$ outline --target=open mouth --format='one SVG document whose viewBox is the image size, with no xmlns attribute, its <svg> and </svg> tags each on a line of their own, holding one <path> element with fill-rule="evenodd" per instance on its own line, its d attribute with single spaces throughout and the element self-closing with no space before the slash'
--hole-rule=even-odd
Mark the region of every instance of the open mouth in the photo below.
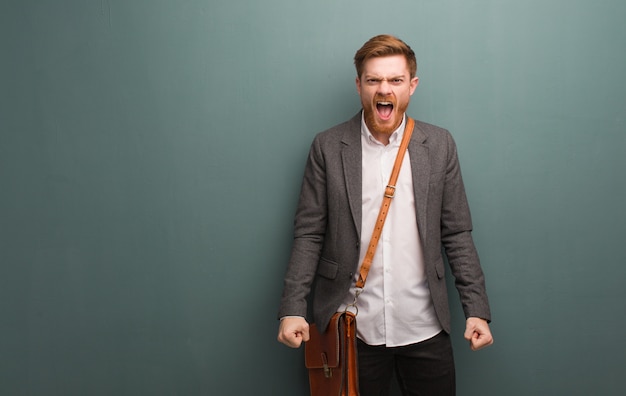
<svg viewBox="0 0 626 396">
<path fill-rule="evenodd" d="M 389 101 L 377 101 L 376 104 L 377 113 L 381 119 L 386 120 L 390 119 L 394 108 L 393 103 Z"/>
</svg>

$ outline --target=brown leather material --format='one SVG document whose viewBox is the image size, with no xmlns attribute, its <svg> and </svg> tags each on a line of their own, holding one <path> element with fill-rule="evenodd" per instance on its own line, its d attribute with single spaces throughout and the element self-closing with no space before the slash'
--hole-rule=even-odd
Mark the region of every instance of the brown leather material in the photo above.
<svg viewBox="0 0 626 396">
<path fill-rule="evenodd" d="M 309 372 L 310 396 L 358 396 L 358 368 L 356 348 L 356 318 L 352 312 L 343 312 L 334 314 L 325 332 L 320 332 L 316 325 L 312 324 L 309 329 L 310 339 L 305 344 L 305 364 Z"/>
<path fill-rule="evenodd" d="M 356 324 L 356 317 L 350 312 L 346 312 L 345 320 L 346 324 L 346 335 L 345 339 L 346 345 L 346 362 L 347 368 L 346 379 L 348 388 L 344 394 L 348 396 L 359 396 L 358 368 L 357 351 Z"/>
</svg>

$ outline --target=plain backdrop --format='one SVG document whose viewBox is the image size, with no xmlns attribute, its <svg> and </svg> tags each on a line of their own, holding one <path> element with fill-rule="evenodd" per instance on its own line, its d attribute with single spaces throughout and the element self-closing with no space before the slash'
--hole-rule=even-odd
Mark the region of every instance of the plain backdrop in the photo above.
<svg viewBox="0 0 626 396">
<path fill-rule="evenodd" d="M 626 2 L 569 0 L 413 0 L 384 2 L 367 0 L 191 0 L 187 1 L 109 0 L 3 1 L 0 7 L 0 395 L 307 395 L 302 352 L 276 343 L 276 313 L 291 243 L 292 221 L 306 154 L 315 133 L 347 119 L 360 110 L 351 56 L 372 35 L 391 32 L 408 42 L 417 53 L 420 83 L 408 112 L 414 117 L 449 129 L 456 139 L 493 312 L 494 347 L 473 354 L 462 338 L 464 321 L 455 291 L 451 289 L 459 395 L 622 395 L 626 393 L 625 282 L 626 123 Z"/>
</svg>

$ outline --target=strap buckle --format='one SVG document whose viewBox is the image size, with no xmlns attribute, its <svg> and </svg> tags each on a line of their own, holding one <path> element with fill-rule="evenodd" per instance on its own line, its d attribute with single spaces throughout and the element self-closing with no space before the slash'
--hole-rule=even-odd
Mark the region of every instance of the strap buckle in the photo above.
<svg viewBox="0 0 626 396">
<path fill-rule="evenodd" d="M 332 378 L 332 370 L 329 366 L 328 364 L 327 357 L 326 353 L 322 352 L 321 355 L 322 360 L 323 364 L 323 370 L 325 378 Z"/>
<path fill-rule="evenodd" d="M 386 187 L 384 196 L 388 198 L 394 198 L 396 189 L 396 187 L 391 185 L 387 185 Z"/>
</svg>

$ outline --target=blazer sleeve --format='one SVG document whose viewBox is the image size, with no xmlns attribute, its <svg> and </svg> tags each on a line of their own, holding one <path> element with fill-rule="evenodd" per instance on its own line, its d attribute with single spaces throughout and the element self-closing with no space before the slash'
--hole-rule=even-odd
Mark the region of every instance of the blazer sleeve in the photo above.
<svg viewBox="0 0 626 396">
<path fill-rule="evenodd" d="M 291 255 L 286 271 L 278 317 L 294 315 L 307 317 L 307 300 L 316 272 L 323 244 L 327 221 L 326 167 L 319 136 L 314 139 L 311 146 L 305 168 L 294 224 L 294 238 Z"/>
<path fill-rule="evenodd" d="M 491 315 L 486 291 L 484 275 L 480 264 L 479 257 L 472 238 L 472 222 L 461 173 L 456 146 L 451 135 L 447 132 L 447 164 L 444 189 L 442 198 L 441 219 L 441 239 L 462 305 L 466 317 L 478 317 L 491 321 Z"/>
</svg>

